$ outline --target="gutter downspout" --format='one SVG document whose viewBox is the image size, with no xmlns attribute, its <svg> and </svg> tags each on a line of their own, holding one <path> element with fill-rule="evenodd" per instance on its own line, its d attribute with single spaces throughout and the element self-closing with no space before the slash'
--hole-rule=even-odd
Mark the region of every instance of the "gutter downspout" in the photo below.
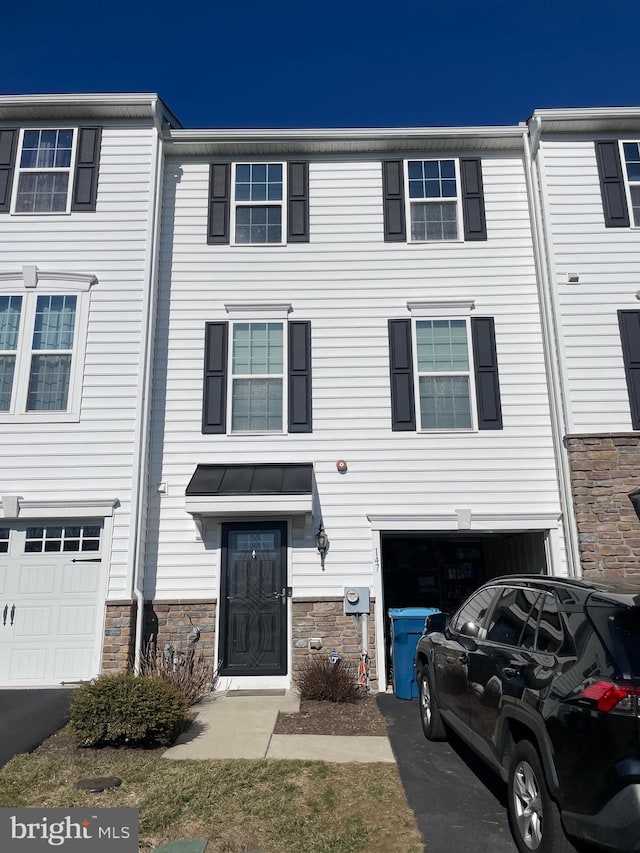
<svg viewBox="0 0 640 853">
<path fill-rule="evenodd" d="M 146 545 L 146 504 L 148 492 L 148 455 L 151 409 L 151 388 L 155 339 L 155 322 L 157 291 L 156 279 L 158 262 L 159 228 L 161 215 L 163 154 L 161 105 L 157 98 L 153 103 L 153 121 L 156 134 L 153 141 L 152 158 L 154 169 L 150 203 L 153 214 L 147 238 L 147 270 L 145 286 L 144 313 L 145 320 L 143 358 L 138 394 L 137 409 L 140 415 L 134 456 L 136 468 L 132 504 L 135 508 L 131 533 L 134 549 L 131 559 L 132 594 L 137 603 L 135 640 L 134 671 L 137 676 L 140 672 L 144 621 L 144 564 Z"/>
<path fill-rule="evenodd" d="M 557 324 L 556 307 L 553 291 L 553 271 L 548 246 L 549 230 L 540 195 L 541 187 L 538 165 L 536 159 L 539 148 L 542 121 L 536 115 L 523 133 L 525 157 L 525 175 L 532 220 L 532 237 L 537 277 L 547 381 L 552 427 L 552 435 L 566 540 L 568 573 L 573 577 L 581 577 L 581 569 L 578 534 L 573 505 L 570 472 L 563 441 L 566 432 L 567 416 L 566 402 L 562 380 L 562 372 L 558 353 L 560 347 Z"/>
</svg>

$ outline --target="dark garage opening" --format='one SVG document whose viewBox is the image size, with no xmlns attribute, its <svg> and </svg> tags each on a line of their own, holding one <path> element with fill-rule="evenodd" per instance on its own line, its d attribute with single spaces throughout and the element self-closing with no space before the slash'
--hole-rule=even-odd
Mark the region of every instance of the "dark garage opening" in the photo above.
<svg viewBox="0 0 640 853">
<path fill-rule="evenodd" d="M 520 573 L 547 573 L 544 531 L 529 532 L 489 533 L 464 532 L 428 533 L 407 532 L 382 534 L 382 566 L 385 620 L 385 641 L 387 668 L 387 683 L 390 683 L 390 647 L 391 639 L 390 622 L 386 615 L 390 608 L 415 607 L 433 607 L 452 614 L 465 598 L 485 581 L 502 575 Z"/>
</svg>

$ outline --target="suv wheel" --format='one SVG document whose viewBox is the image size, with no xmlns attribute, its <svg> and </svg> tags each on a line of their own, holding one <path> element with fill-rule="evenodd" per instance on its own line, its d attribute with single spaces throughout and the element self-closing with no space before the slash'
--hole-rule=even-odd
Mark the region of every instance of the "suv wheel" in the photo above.
<svg viewBox="0 0 640 853">
<path fill-rule="evenodd" d="M 428 671 L 428 663 L 419 673 L 419 695 L 421 722 L 424 734 L 428 739 L 433 741 L 444 740 L 446 737 L 446 732 L 440 714 Z"/>
<path fill-rule="evenodd" d="M 576 850 L 564 833 L 561 822 L 559 809 L 549 792 L 536 748 L 528 740 L 522 740 L 514 746 L 510 762 L 508 780 L 508 811 L 511 830 L 518 849 L 522 853 L 569 853 Z"/>
</svg>

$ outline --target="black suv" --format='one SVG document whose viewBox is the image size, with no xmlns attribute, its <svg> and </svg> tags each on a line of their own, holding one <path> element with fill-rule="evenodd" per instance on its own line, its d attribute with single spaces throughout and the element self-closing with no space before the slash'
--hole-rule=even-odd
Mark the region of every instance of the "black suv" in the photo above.
<svg viewBox="0 0 640 853">
<path fill-rule="evenodd" d="M 452 617 L 440 613 L 428 618 L 417 646 L 415 663 L 422 724 L 427 739 L 445 739 L 445 722 L 504 779 L 508 786 L 509 821 L 518 849 L 524 853 L 560 853 L 575 849 L 568 837 L 577 837 L 617 851 L 640 851 L 640 587 L 627 581 L 591 582 L 539 576 L 506 576 L 488 582 L 471 595 Z"/>
</svg>

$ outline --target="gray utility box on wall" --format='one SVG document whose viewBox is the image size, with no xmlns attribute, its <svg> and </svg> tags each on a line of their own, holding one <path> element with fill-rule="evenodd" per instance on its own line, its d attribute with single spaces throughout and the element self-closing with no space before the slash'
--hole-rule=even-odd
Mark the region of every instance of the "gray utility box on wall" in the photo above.
<svg viewBox="0 0 640 853">
<path fill-rule="evenodd" d="M 345 614 L 355 614 L 370 613 L 370 592 L 368 587 L 350 587 L 344 587 L 344 610 Z"/>
</svg>

